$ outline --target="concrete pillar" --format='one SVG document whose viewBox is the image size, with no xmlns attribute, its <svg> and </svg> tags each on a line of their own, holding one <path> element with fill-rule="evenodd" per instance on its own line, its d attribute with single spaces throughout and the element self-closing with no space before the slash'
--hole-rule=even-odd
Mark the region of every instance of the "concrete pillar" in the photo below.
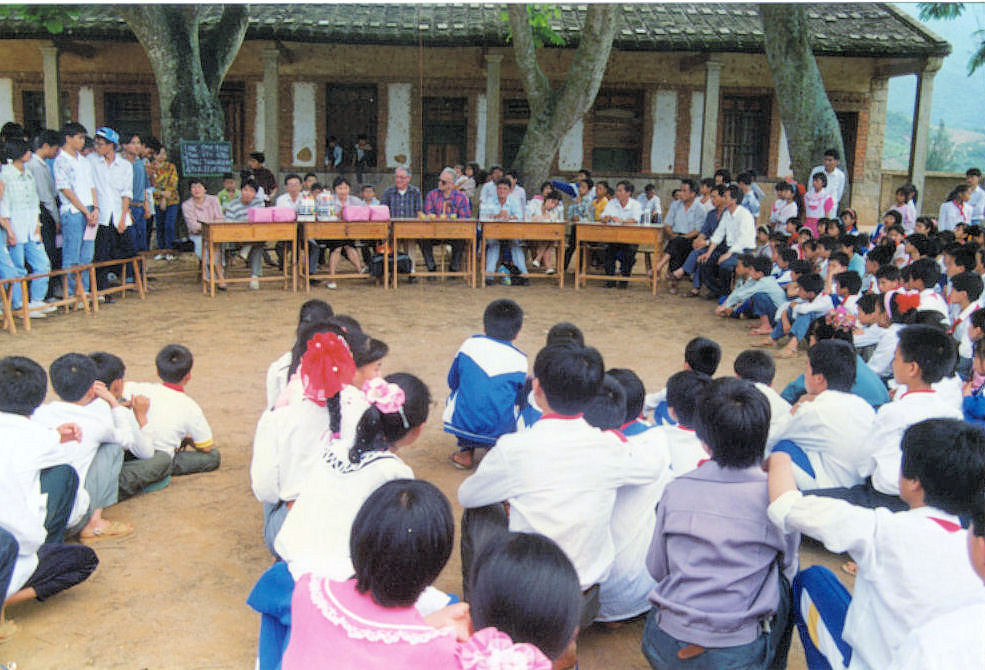
<svg viewBox="0 0 985 670">
<path fill-rule="evenodd" d="M 675 151 L 677 128 L 678 95 L 676 90 L 657 90 L 652 98 L 652 106 L 651 117 L 653 121 L 649 171 L 655 173 L 674 174 Z"/>
<path fill-rule="evenodd" d="M 715 158 L 720 100 L 720 86 L 722 62 L 720 55 L 712 54 L 706 63 L 706 74 L 702 131 L 701 159 L 700 168 L 702 176 L 709 176 L 715 171 Z"/>
<path fill-rule="evenodd" d="M 15 121 L 13 99 L 13 81 L 9 78 L 0 78 L 0 124 Z"/>
<path fill-rule="evenodd" d="M 692 91 L 690 99 L 690 118 L 688 164 L 688 173 L 694 175 L 701 175 L 701 162 L 703 129 L 704 95 L 702 91 Z"/>
<path fill-rule="evenodd" d="M 503 58 L 502 54 L 485 54 L 487 79 L 486 84 L 486 115 L 485 156 L 487 165 L 500 164 L 501 152 L 501 66 Z"/>
<path fill-rule="evenodd" d="M 486 143 L 487 121 L 487 99 L 485 94 L 479 94 L 476 99 L 476 107 L 475 111 L 476 125 L 475 162 L 481 166 L 486 166 Z"/>
<path fill-rule="evenodd" d="M 862 164 L 861 179 L 851 178 L 850 204 L 863 220 L 878 220 L 879 215 L 895 203 L 892 197 L 883 205 L 880 201 L 882 174 L 882 161 L 888 101 L 888 87 L 889 79 L 885 77 L 875 77 L 870 82 L 870 101 L 868 114 L 867 133 L 864 139 L 865 154 Z M 860 114 L 859 132 L 862 132 L 862 114 Z M 859 136 L 858 143 L 863 142 L 863 137 Z M 919 202 L 925 202 L 922 197 Z"/>
<path fill-rule="evenodd" d="M 411 106 L 413 97 L 411 83 L 389 83 L 387 87 L 387 131 L 385 143 L 385 164 L 387 168 L 408 167 L 412 164 Z M 404 158 L 398 160 L 399 155 Z"/>
<path fill-rule="evenodd" d="M 60 117 L 60 93 L 58 59 L 58 48 L 50 43 L 39 46 L 42 56 L 43 80 L 43 88 L 45 111 L 45 127 L 52 129 L 59 129 L 62 125 Z"/>
<path fill-rule="evenodd" d="M 267 157 L 266 166 L 276 174 L 280 173 L 280 161 L 279 152 L 280 148 L 279 131 L 279 71 L 278 67 L 279 51 L 276 47 L 269 46 L 262 49 L 263 64 L 264 114 L 264 142 L 263 151 Z"/>
<path fill-rule="evenodd" d="M 924 190 L 926 163 L 929 140 L 930 118 L 934 79 L 943 62 L 941 58 L 928 58 L 924 68 L 917 76 L 917 89 L 915 103 L 908 178 L 921 195 Z"/>
<path fill-rule="evenodd" d="M 317 153 L 316 140 L 317 135 L 315 125 L 317 116 L 315 99 L 316 95 L 315 84 L 310 82 L 294 82 L 293 87 L 293 128 L 292 157 L 290 164 L 296 166 L 315 167 Z"/>
<path fill-rule="evenodd" d="M 93 134 L 97 127 L 96 123 L 95 108 L 95 96 L 94 89 L 89 86 L 84 86 L 79 88 L 78 97 L 78 112 L 77 121 L 83 125 L 89 134 Z"/>
</svg>

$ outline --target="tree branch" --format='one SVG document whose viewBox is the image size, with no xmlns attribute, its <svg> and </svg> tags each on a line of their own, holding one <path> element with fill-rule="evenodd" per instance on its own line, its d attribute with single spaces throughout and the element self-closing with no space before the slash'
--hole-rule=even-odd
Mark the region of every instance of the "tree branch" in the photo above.
<svg viewBox="0 0 985 670">
<path fill-rule="evenodd" d="M 223 11 L 219 21 L 215 27 L 209 29 L 206 39 L 200 41 L 207 46 L 202 53 L 202 66 L 206 84 L 213 94 L 217 94 L 224 77 L 239 51 L 246 33 L 250 12 L 249 5 L 228 4 L 223 6 Z"/>
<path fill-rule="evenodd" d="M 512 31 L 513 51 L 532 112 L 545 106 L 551 94 L 550 83 L 539 66 L 536 55 L 536 49 L 527 11 L 526 6 L 522 4 L 509 4 L 508 11 Z"/>
</svg>

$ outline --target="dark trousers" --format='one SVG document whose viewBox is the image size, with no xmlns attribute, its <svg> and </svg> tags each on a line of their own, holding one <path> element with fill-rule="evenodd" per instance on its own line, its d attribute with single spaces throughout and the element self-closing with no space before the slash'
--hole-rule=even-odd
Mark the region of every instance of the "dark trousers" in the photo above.
<svg viewBox="0 0 985 670">
<path fill-rule="evenodd" d="M 0 599 L 6 599 L 8 587 L 9 588 L 19 549 L 18 543 L 12 534 L 0 527 Z"/>
<path fill-rule="evenodd" d="M 42 242 L 49 260 L 51 268 L 62 268 L 61 255 L 61 249 L 56 246 L 57 229 L 57 225 L 53 217 L 43 205 L 40 208 L 41 232 Z M 47 297 L 53 297 L 61 293 L 61 284 L 57 281 L 50 281 L 48 290 Z"/>
<path fill-rule="evenodd" d="M 881 507 L 887 508 L 894 512 L 905 511 L 910 507 L 899 497 L 883 493 L 875 489 L 871 482 L 871 477 L 863 484 L 848 488 L 840 488 L 818 489 L 809 492 L 813 495 L 828 497 L 844 500 L 854 505 L 873 509 Z"/>
<path fill-rule="evenodd" d="M 153 457 L 146 459 L 138 459 L 128 452 L 125 454 L 119 477 L 119 501 L 136 495 L 148 486 L 162 480 L 170 474 L 172 464 L 170 455 L 166 452 L 156 451 Z"/>
<path fill-rule="evenodd" d="M 172 459 L 171 468 L 171 474 L 176 476 L 206 472 L 216 470 L 220 466 L 221 458 L 220 453 L 218 449 L 214 448 L 207 452 L 201 452 L 196 450 L 190 449 L 176 453 Z"/>
<path fill-rule="evenodd" d="M 730 250 L 722 244 L 714 250 L 711 256 L 700 269 L 700 277 L 703 284 L 707 286 L 713 296 L 718 296 L 722 295 L 723 291 L 727 291 L 727 284 L 723 290 L 719 265 L 719 258 Z"/>
<path fill-rule="evenodd" d="M 607 244 L 605 248 L 605 275 L 616 275 L 616 263 L 619 262 L 621 275 L 627 277 L 631 275 L 635 260 L 638 245 L 614 244 Z M 627 288 L 627 282 L 618 282 L 620 288 Z"/>
<path fill-rule="evenodd" d="M 483 548 L 489 541 L 508 533 L 509 521 L 505 507 L 500 503 L 477 508 L 468 508 L 464 510 L 461 523 L 461 542 L 460 546 L 463 583 L 463 599 L 469 602 L 471 582 L 471 569 L 474 558 L 482 552 Z"/>
<path fill-rule="evenodd" d="M 693 239 L 682 236 L 677 236 L 668 241 L 666 252 L 671 256 L 668 265 L 668 271 L 672 272 L 680 268 L 684 263 L 692 249 Z"/>
<path fill-rule="evenodd" d="M 103 261 L 130 258 L 137 254 L 132 228 L 126 228 L 122 234 L 117 229 L 115 224 L 111 218 L 110 224 L 98 226 L 94 247 L 93 262 L 98 263 Z M 108 286 L 107 275 L 115 269 L 110 265 L 97 269 L 96 275 L 98 289 L 104 289 Z M 133 280 L 132 271 L 128 269 L 124 269 L 123 275 L 120 276 L 120 281 L 125 281 L 128 277 Z"/>
<path fill-rule="evenodd" d="M 455 272 L 460 271 L 462 257 L 465 246 L 465 240 L 420 240 L 419 247 L 425 262 L 425 264 L 429 271 L 434 271 L 436 268 L 433 252 L 433 245 L 447 243 L 451 245 L 452 251 L 452 255 L 449 270 Z"/>
<path fill-rule="evenodd" d="M 80 583 L 89 577 L 98 565 L 98 559 L 93 549 L 84 545 L 68 544 L 43 544 L 38 551 L 38 566 L 25 584 L 23 588 L 34 588 L 38 601 L 43 601 L 57 593 Z"/>
<path fill-rule="evenodd" d="M 74 504 L 79 482 L 79 478 L 75 470 L 71 465 L 63 464 L 42 470 L 40 476 L 40 488 L 42 493 L 47 494 L 46 516 L 44 525 L 47 532 L 46 543 L 59 544 L 63 542 L 69 517 Z"/>
</svg>

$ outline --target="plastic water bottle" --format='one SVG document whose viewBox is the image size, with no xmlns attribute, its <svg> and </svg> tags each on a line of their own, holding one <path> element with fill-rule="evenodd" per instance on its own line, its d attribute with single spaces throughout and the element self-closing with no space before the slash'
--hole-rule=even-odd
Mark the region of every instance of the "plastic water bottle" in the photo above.
<svg viewBox="0 0 985 670">
<path fill-rule="evenodd" d="M 652 216 L 652 211 L 650 208 L 646 208 L 643 213 L 642 225 L 646 226 L 650 226 L 652 222 L 651 220 Z"/>
<path fill-rule="evenodd" d="M 333 215 L 333 205 L 334 199 L 331 193 L 326 191 L 322 191 L 317 198 L 315 209 L 317 218 L 320 221 L 324 221 L 331 220 Z"/>
</svg>

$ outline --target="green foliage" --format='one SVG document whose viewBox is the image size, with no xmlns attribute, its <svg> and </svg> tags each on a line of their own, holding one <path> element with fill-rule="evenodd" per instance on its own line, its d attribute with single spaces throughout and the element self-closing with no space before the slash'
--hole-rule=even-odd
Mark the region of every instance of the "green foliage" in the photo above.
<svg viewBox="0 0 985 670">
<path fill-rule="evenodd" d="M 937 129 L 932 135 L 930 139 L 926 163 L 926 170 L 931 171 L 947 171 L 953 163 L 955 151 L 955 145 L 950 136 L 942 119 Z"/>
<path fill-rule="evenodd" d="M 566 42 L 564 38 L 551 27 L 552 20 L 558 20 L 561 16 L 561 11 L 557 6 L 536 4 L 526 4 L 529 23 L 531 27 L 535 46 L 539 48 L 549 44 L 553 46 L 564 46 Z M 506 22 L 509 26 L 509 16 L 507 10 L 502 10 L 499 15 L 500 20 Z M 507 37 L 508 42 L 512 40 L 512 27 L 510 27 Z"/>
<path fill-rule="evenodd" d="M 70 25 L 79 19 L 80 13 L 75 7 L 55 5 L 0 5 L 0 19 L 11 19 L 25 21 L 42 28 L 51 34 L 56 35 L 62 33 L 66 25 Z"/>
<path fill-rule="evenodd" d="M 933 19 L 944 20 L 950 20 L 960 17 L 965 8 L 964 3 L 948 3 L 926 2 L 917 3 L 920 10 L 919 18 L 924 21 Z"/>
</svg>

